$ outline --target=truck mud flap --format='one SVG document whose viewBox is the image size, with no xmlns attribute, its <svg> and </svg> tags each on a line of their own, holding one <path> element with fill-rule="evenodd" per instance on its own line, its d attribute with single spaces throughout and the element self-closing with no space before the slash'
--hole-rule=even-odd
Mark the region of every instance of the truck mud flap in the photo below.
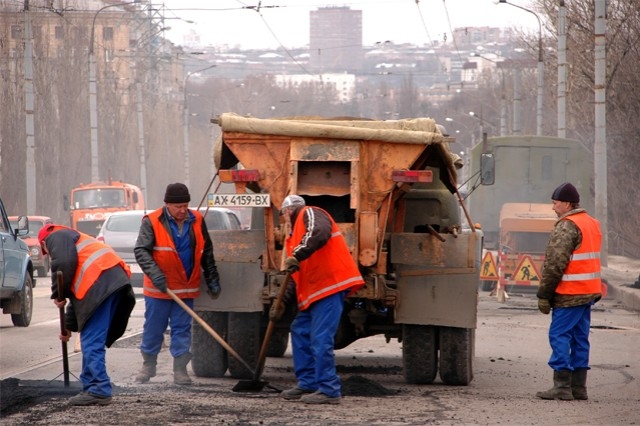
<svg viewBox="0 0 640 426">
<path fill-rule="evenodd" d="M 212 299 L 206 291 L 204 280 L 201 284 L 201 294 L 195 301 L 195 310 L 230 312 L 259 312 L 263 311 L 262 296 L 262 291 L 264 283 L 264 274 L 261 268 L 261 257 L 263 253 L 265 239 L 263 230 L 231 230 L 227 231 L 210 231 L 218 271 L 220 275 L 220 283 L 222 290 L 218 299 Z"/>
<path fill-rule="evenodd" d="M 444 242 L 428 234 L 403 233 L 392 235 L 390 255 L 395 268 L 398 294 L 397 299 L 395 323 L 434 325 L 467 328 L 476 328 L 478 294 L 477 287 L 479 272 L 482 236 L 478 233 L 464 233 L 456 236 L 440 234 L 446 238 Z"/>
</svg>

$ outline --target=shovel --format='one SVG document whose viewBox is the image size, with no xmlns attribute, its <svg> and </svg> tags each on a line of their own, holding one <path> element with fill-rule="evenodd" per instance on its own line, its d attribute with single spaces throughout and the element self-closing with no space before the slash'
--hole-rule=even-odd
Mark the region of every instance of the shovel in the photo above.
<svg viewBox="0 0 640 426">
<path fill-rule="evenodd" d="M 62 341 L 62 350 L 63 372 L 64 387 L 68 388 L 70 384 L 69 381 L 69 364 L 68 357 L 67 342 Z M 63 275 L 62 271 L 57 271 L 57 289 L 58 295 L 57 300 L 61 302 L 65 300 L 63 293 Z M 59 310 L 60 325 L 61 335 L 68 335 L 65 325 L 65 320 L 64 307 L 60 307 Z"/>
<path fill-rule="evenodd" d="M 259 379 L 263 370 L 265 361 L 267 348 L 272 334 L 275 327 L 275 321 L 270 318 L 259 354 L 258 359 L 258 363 L 256 369 L 253 371 L 254 375 L 252 380 L 242 380 L 237 383 L 232 390 L 235 392 L 253 392 L 260 391 L 264 386 L 264 382 Z M 286 289 L 291 277 L 291 273 L 287 272 L 283 283 L 280 288 L 274 303 L 275 309 L 277 310 L 282 302 Z M 281 392 L 280 388 L 275 390 Z"/>
<path fill-rule="evenodd" d="M 187 305 L 171 290 L 167 288 L 167 294 L 191 316 L 195 320 L 224 348 L 235 358 L 246 367 L 249 371 L 253 373 L 253 369 L 223 338 L 200 317 Z"/>
</svg>

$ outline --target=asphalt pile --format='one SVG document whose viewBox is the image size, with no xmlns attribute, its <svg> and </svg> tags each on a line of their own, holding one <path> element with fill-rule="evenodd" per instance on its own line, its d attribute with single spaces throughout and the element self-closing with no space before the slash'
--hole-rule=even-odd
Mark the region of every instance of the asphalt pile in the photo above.
<svg viewBox="0 0 640 426">
<path fill-rule="evenodd" d="M 389 389 L 374 381 L 361 376 L 354 375 L 342 381 L 342 394 L 345 396 L 379 397 L 397 394 L 400 391 Z"/>
</svg>

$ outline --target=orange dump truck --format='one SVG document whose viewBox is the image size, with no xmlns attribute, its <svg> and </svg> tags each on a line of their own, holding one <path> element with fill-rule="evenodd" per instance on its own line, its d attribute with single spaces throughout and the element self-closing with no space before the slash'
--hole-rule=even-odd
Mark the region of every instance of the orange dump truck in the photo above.
<svg viewBox="0 0 640 426">
<path fill-rule="evenodd" d="M 79 231 L 96 237 L 106 219 L 112 212 L 127 210 L 137 210 L 144 209 L 144 198 L 141 190 L 137 186 L 119 181 L 110 180 L 106 182 L 95 182 L 87 184 L 82 184 L 71 190 L 69 207 L 71 227 Z"/>
<path fill-rule="evenodd" d="M 462 226 L 463 220 L 472 224 L 457 190 L 457 169 L 463 165 L 449 150 L 450 141 L 431 118 L 387 121 L 309 118 L 269 119 L 247 118 L 232 114 L 223 114 L 215 121 L 223 133 L 218 140 L 215 160 L 221 182 L 234 183 L 235 193 L 209 193 L 209 206 L 252 208 L 251 229 L 211 231 L 223 290 L 217 301 L 204 296 L 195 300 L 195 310 L 216 330 L 227 337 L 229 344 L 250 364 L 256 364 L 270 306 L 283 282 L 283 245 L 286 233 L 278 212 L 284 198 L 289 194 L 302 195 L 307 204 L 323 208 L 333 216 L 345 238 L 365 280 L 365 286 L 347 300 L 335 340 L 337 350 L 359 339 L 379 334 L 402 342 L 404 377 L 408 383 L 432 383 L 438 375 L 444 384 L 467 385 L 473 379 L 473 360 L 477 314 L 477 287 L 482 241 L 482 231 Z M 199 325 L 194 325 L 192 366 L 197 376 L 220 377 L 228 370 L 232 377 L 252 378 L 251 372 L 219 346 Z M 282 356 L 287 346 L 289 324 L 283 321 L 277 325 L 267 352 L 267 356 Z"/>
</svg>

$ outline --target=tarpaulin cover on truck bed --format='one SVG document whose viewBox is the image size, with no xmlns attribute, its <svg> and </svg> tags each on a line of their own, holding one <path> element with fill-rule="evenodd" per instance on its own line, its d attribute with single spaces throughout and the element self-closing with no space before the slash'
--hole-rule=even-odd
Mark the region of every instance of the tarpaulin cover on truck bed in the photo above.
<svg viewBox="0 0 640 426">
<path fill-rule="evenodd" d="M 245 133 L 339 139 L 375 140 L 379 141 L 424 144 L 445 142 L 444 136 L 437 130 L 435 120 L 428 118 L 422 118 L 403 120 L 378 121 L 370 120 L 360 120 L 304 119 L 300 118 L 282 119 L 264 119 L 248 118 L 226 112 L 219 117 L 219 123 L 223 132 L 240 132 Z"/>
</svg>

